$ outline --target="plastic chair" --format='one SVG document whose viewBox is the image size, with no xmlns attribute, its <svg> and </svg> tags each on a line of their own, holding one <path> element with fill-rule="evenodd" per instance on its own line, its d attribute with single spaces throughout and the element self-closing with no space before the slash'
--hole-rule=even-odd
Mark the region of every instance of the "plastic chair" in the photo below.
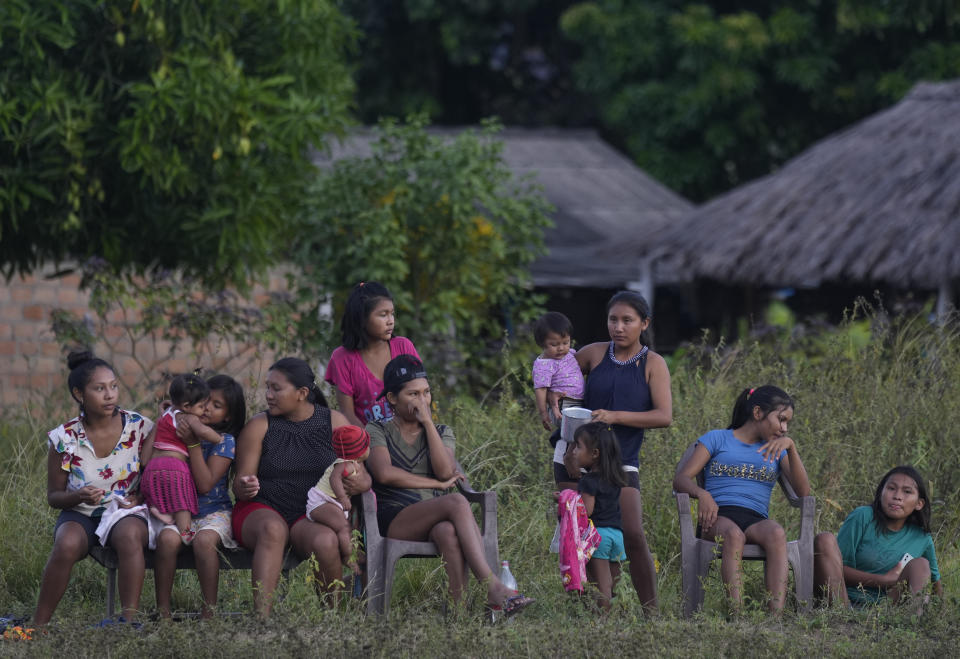
<svg viewBox="0 0 960 659">
<path fill-rule="evenodd" d="M 364 527 L 367 585 L 367 614 L 388 615 L 397 560 L 406 557 L 437 557 L 441 555 L 433 542 L 407 541 L 383 537 L 380 533 L 376 513 L 376 501 L 372 490 L 362 493 L 362 516 Z M 475 492 L 465 480 L 457 484 L 458 491 L 471 503 L 478 503 L 481 511 L 480 528 L 486 561 L 495 574 L 499 566 L 497 508 L 496 493 L 492 491 Z M 469 568 L 465 567 L 465 582 L 469 577 Z M 464 474 L 462 469 L 457 462 L 457 469 Z"/>
<path fill-rule="evenodd" d="M 696 537 L 691 511 L 689 494 L 674 492 L 677 504 L 681 538 L 681 562 L 683 605 L 683 615 L 690 618 L 702 606 L 704 598 L 703 582 L 713 561 L 720 558 L 717 543 Z M 805 611 L 810 608 L 813 596 L 813 555 L 815 498 L 811 496 L 798 497 L 785 474 L 780 472 L 779 484 L 792 507 L 800 508 L 801 514 L 799 538 L 787 542 L 787 558 L 794 575 L 796 597 Z M 761 545 L 745 544 L 742 560 L 765 560 L 765 553 Z M 698 443 L 694 442 L 686 450 L 677 466 L 677 474 L 692 455 Z M 702 471 L 697 478 L 698 486 L 703 487 L 704 478 Z"/>
</svg>

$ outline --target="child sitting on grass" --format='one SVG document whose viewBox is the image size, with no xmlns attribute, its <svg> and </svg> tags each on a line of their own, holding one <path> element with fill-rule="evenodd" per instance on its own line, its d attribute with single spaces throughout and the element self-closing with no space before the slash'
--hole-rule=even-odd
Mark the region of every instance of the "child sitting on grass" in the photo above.
<svg viewBox="0 0 960 659">
<path fill-rule="evenodd" d="M 349 567 L 354 574 L 358 573 L 358 565 L 352 558 L 351 529 L 347 520 L 351 506 L 350 498 L 345 493 L 343 479 L 351 477 L 359 471 L 361 463 L 369 457 L 370 435 L 363 429 L 352 424 L 336 428 L 332 435 L 332 446 L 337 460 L 326 470 L 317 484 L 309 490 L 306 508 L 306 515 L 308 519 L 331 528 L 337 535 L 342 562 Z"/>
<path fill-rule="evenodd" d="M 163 414 L 157 425 L 154 437 L 145 441 L 142 459 L 146 464 L 142 476 L 140 488 L 152 516 L 167 524 L 175 524 L 184 542 L 192 540 L 191 524 L 192 516 L 198 513 L 197 489 L 188 465 L 189 448 L 177 435 L 177 423 L 186 423 L 196 440 L 216 444 L 222 441 L 221 434 L 202 423 L 199 417 L 204 414 L 210 394 L 209 386 L 199 375 L 193 374 L 176 375 L 170 383 L 169 395 L 172 405 Z"/>
<path fill-rule="evenodd" d="M 844 521 L 837 535 L 822 533 L 815 538 L 815 592 L 848 605 L 864 606 L 888 599 L 896 603 L 909 594 L 917 595 L 932 582 L 934 594 L 942 595 L 943 590 L 931 533 L 929 500 L 925 480 L 912 466 L 898 466 L 887 472 L 878 484 L 872 504 L 855 508 Z M 918 603 L 918 613 L 923 604 L 922 598 Z"/>
</svg>

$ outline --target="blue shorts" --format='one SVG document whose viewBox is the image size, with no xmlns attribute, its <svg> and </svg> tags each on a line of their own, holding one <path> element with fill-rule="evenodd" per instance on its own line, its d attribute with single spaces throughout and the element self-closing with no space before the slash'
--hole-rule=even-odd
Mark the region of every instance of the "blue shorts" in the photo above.
<svg viewBox="0 0 960 659">
<path fill-rule="evenodd" d="M 593 553 L 592 558 L 601 559 L 618 562 L 626 559 L 622 530 L 614 527 L 600 527 L 596 529 L 601 537 L 601 542 L 597 549 Z"/>
</svg>

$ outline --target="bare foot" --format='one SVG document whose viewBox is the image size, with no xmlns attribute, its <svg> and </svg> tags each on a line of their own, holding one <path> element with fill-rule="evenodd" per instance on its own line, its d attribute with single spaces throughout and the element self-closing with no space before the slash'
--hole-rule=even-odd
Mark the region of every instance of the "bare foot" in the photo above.
<svg viewBox="0 0 960 659">
<path fill-rule="evenodd" d="M 172 525 L 174 522 L 174 517 L 170 514 L 161 512 L 159 509 L 152 505 L 149 509 L 150 515 L 162 522 L 166 525 Z"/>
</svg>

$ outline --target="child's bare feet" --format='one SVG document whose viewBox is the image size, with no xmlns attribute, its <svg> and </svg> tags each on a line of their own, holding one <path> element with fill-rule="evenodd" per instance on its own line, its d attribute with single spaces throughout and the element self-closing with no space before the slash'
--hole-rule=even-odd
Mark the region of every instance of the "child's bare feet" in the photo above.
<svg viewBox="0 0 960 659">
<path fill-rule="evenodd" d="M 174 522 L 174 517 L 170 514 L 161 512 L 159 509 L 154 506 L 150 506 L 149 511 L 152 516 L 162 522 L 166 525 L 172 525 Z"/>
</svg>

